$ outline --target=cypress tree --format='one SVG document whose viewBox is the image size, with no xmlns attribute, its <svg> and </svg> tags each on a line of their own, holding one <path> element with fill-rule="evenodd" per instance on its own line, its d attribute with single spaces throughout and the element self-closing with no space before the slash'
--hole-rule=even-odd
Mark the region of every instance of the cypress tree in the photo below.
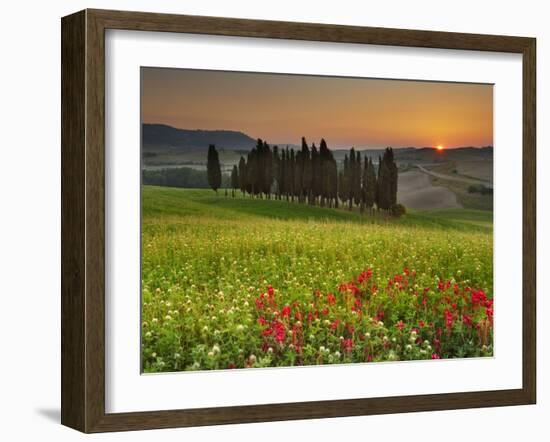
<svg viewBox="0 0 550 442">
<path fill-rule="evenodd" d="M 398 169 L 394 159 L 394 155 L 393 150 L 390 146 L 386 149 L 387 155 L 387 159 L 386 159 L 388 167 L 390 174 L 390 205 L 392 206 L 396 204 L 397 202 L 398 178 Z"/>
<path fill-rule="evenodd" d="M 356 173 L 356 166 L 355 164 L 356 160 L 355 149 L 352 147 L 350 151 L 350 155 L 349 159 L 347 179 L 346 180 L 346 184 L 348 195 L 349 210 L 352 210 L 354 200 L 356 179 L 355 177 Z"/>
<path fill-rule="evenodd" d="M 339 201 L 338 200 L 342 200 L 342 203 L 345 204 L 345 199 L 344 180 L 345 180 L 344 175 L 344 171 L 340 170 L 338 173 L 337 197 L 337 203 Z"/>
<path fill-rule="evenodd" d="M 330 207 L 331 204 L 330 200 L 331 200 L 333 193 L 333 189 L 337 184 L 333 176 L 332 163 L 334 159 L 332 154 L 327 145 L 325 140 L 321 138 L 319 152 L 319 160 L 321 175 L 318 181 L 318 193 L 321 198 L 321 205 L 324 206 L 327 199 Z"/>
<path fill-rule="evenodd" d="M 277 199 L 280 199 L 280 159 L 279 155 L 278 146 L 273 146 L 272 163 L 272 183 L 276 185 L 275 190 L 276 194 L 275 195 Z"/>
<path fill-rule="evenodd" d="M 294 149 L 290 149 L 290 164 L 289 185 L 292 203 L 294 200 L 295 196 L 301 192 L 300 188 L 301 182 L 301 169 L 297 165 L 297 155 L 295 155 Z"/>
<path fill-rule="evenodd" d="M 217 193 L 217 191 L 221 185 L 221 170 L 218 153 L 214 145 L 209 145 L 207 157 L 207 172 L 208 182 L 211 188 Z"/>
<path fill-rule="evenodd" d="M 239 175 L 237 165 L 233 165 L 233 168 L 231 174 L 231 176 L 232 196 L 235 197 L 235 190 L 240 187 L 238 186 L 240 185 L 239 180 Z"/>
<path fill-rule="evenodd" d="M 323 172 L 321 163 L 322 159 L 321 158 L 320 153 L 317 149 L 314 142 L 311 149 L 311 168 L 312 172 L 311 185 L 311 195 L 312 203 L 315 204 L 317 199 L 322 193 L 322 188 Z"/>
<path fill-rule="evenodd" d="M 331 152 L 332 157 L 330 161 L 330 178 L 329 182 L 330 196 L 330 201 L 329 205 L 331 208 L 333 204 L 338 209 L 338 182 L 339 184 L 338 175 L 338 169 L 336 161 Z"/>
<path fill-rule="evenodd" d="M 289 156 L 288 145 L 285 150 L 282 151 L 281 170 L 281 186 L 282 186 L 281 190 L 287 201 L 288 201 L 289 197 L 289 192 L 290 188 L 289 181 L 289 176 L 290 172 L 289 165 Z"/>
<path fill-rule="evenodd" d="M 271 196 L 271 189 L 273 181 L 273 157 L 269 145 L 264 140 L 262 153 L 263 157 L 263 180 L 262 184 L 263 190 L 266 195 L 269 200 Z"/>
<path fill-rule="evenodd" d="M 306 142 L 305 137 L 302 137 L 302 146 L 299 158 L 300 158 L 299 163 L 297 160 L 297 165 L 301 170 L 300 201 L 304 202 L 306 197 L 308 198 L 308 202 L 310 202 L 311 195 L 312 173 L 312 168 L 310 152 L 308 146 Z"/>
<path fill-rule="evenodd" d="M 287 188 L 286 185 L 286 153 L 285 149 L 281 149 L 281 157 L 279 162 L 278 175 L 278 181 L 279 199 L 286 195 Z"/>
<path fill-rule="evenodd" d="M 265 160 L 264 151 L 264 144 L 262 139 L 258 139 L 257 144 L 255 150 L 255 180 L 254 184 L 255 190 L 255 194 L 258 194 L 262 199 L 262 194 L 264 191 Z"/>
<path fill-rule="evenodd" d="M 361 176 L 361 213 L 363 213 L 366 205 L 367 182 L 368 172 L 368 159 L 366 155 L 364 157 L 364 164 Z"/>
<path fill-rule="evenodd" d="M 379 208 L 384 210 L 388 210 L 391 205 L 391 182 L 390 169 L 389 169 L 386 161 L 381 161 L 379 174 L 378 178 L 379 200 Z"/>
<path fill-rule="evenodd" d="M 358 150 L 356 153 L 355 165 L 354 170 L 354 184 L 353 186 L 354 202 L 357 206 L 361 204 L 362 196 L 362 188 L 361 190 L 362 182 L 362 167 L 361 154 Z"/>
<path fill-rule="evenodd" d="M 241 156 L 239 162 L 239 167 L 238 165 L 239 171 L 238 170 L 239 180 L 239 185 L 240 189 L 243 194 L 246 190 L 247 184 L 246 162 L 243 156 Z"/>
<path fill-rule="evenodd" d="M 377 177 L 375 191 L 375 201 L 378 211 L 380 208 L 380 180 L 381 166 L 382 160 L 380 156 L 379 155 L 378 160 Z"/>
<path fill-rule="evenodd" d="M 257 156 L 257 151 L 255 147 L 247 156 L 247 190 L 252 198 L 254 198 L 256 194 L 257 190 L 257 171 L 258 167 Z"/>
<path fill-rule="evenodd" d="M 341 179 L 339 185 L 339 191 L 340 197 L 343 203 L 346 204 L 348 200 L 349 194 L 348 184 L 349 176 L 349 159 L 347 154 L 345 154 L 344 161 L 343 170 L 341 173 Z"/>
<path fill-rule="evenodd" d="M 369 157 L 366 173 L 366 180 L 365 199 L 365 203 L 367 208 L 372 211 L 373 206 L 375 202 L 376 190 L 377 183 L 376 180 L 376 175 L 374 167 L 371 159 Z"/>
</svg>

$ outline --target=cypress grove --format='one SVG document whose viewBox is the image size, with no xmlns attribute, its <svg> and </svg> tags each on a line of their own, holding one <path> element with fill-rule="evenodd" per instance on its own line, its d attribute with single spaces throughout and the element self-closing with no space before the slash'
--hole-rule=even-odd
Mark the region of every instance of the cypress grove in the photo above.
<svg viewBox="0 0 550 442">
<path fill-rule="evenodd" d="M 207 157 L 207 174 L 208 182 L 211 188 L 217 193 L 218 188 L 220 188 L 222 179 L 221 170 L 218 153 L 214 145 L 209 145 Z"/>
<path fill-rule="evenodd" d="M 237 189 L 253 198 L 282 199 L 291 202 L 305 203 L 325 207 L 338 207 L 341 203 L 350 210 L 357 206 L 362 214 L 366 210 L 372 214 L 374 209 L 386 211 L 392 211 L 397 204 L 398 170 L 392 148 L 388 146 L 378 158 L 378 168 L 376 172 L 372 159 L 351 148 L 344 158 L 343 167 L 339 170 L 335 159 L 325 140 L 321 139 L 318 149 L 314 143 L 309 147 L 304 137 L 300 149 L 296 151 L 287 147 L 280 150 L 277 145 L 272 147 L 264 140 L 258 139 L 256 145 L 245 157 L 241 155 L 238 165 L 233 166 L 230 177 L 233 197 Z M 214 145 L 210 145 L 208 152 L 208 181 L 213 190 L 217 191 L 221 184 L 221 174 L 218 154 Z"/>
</svg>

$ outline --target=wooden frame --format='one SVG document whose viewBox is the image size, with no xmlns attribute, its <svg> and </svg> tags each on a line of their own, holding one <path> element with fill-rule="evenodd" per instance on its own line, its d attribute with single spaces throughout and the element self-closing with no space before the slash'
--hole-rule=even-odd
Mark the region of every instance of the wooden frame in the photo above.
<svg viewBox="0 0 550 442">
<path fill-rule="evenodd" d="M 536 175 L 536 40 L 532 38 L 314 24 L 98 10 L 85 10 L 62 18 L 62 367 L 62 423 L 84 432 L 97 432 L 315 418 L 528 404 L 536 403 Z M 105 89 L 104 78 L 105 56 L 104 33 L 106 29 L 176 32 L 301 40 L 520 53 L 523 57 L 523 334 L 523 385 L 521 389 L 294 403 L 110 414 L 105 414 L 105 272 L 104 268 L 105 238 L 105 142 Z"/>
</svg>

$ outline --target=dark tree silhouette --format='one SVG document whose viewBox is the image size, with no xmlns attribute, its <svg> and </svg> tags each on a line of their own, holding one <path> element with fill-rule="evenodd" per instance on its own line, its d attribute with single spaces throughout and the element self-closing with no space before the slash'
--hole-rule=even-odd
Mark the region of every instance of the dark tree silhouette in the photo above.
<svg viewBox="0 0 550 442">
<path fill-rule="evenodd" d="M 375 171 L 374 166 L 371 159 L 369 157 L 366 172 L 366 177 L 365 184 L 366 182 L 365 197 L 365 205 L 371 212 L 375 201 L 377 183 L 377 180 Z"/>
<path fill-rule="evenodd" d="M 355 193 L 356 179 L 356 156 L 355 149 L 351 147 L 348 168 L 348 176 L 346 186 L 347 184 L 349 210 L 351 211 L 353 206 Z"/>
<path fill-rule="evenodd" d="M 302 148 L 300 154 L 300 166 L 302 171 L 301 182 L 301 198 L 302 202 L 306 200 L 311 204 L 312 180 L 313 177 L 312 172 L 312 168 L 310 151 L 306 142 L 305 138 L 302 138 Z"/>
<path fill-rule="evenodd" d="M 280 179 L 279 182 L 281 198 L 284 196 L 288 202 L 288 188 L 289 190 L 288 181 L 288 163 L 287 159 L 288 153 L 288 147 L 282 150 L 281 156 L 281 160 L 279 172 Z"/>
<path fill-rule="evenodd" d="M 303 179 L 303 166 L 302 155 L 301 151 L 297 151 L 295 154 L 293 150 L 291 150 L 291 158 L 293 166 L 293 193 L 293 202 L 295 197 L 297 197 L 298 201 L 302 203 L 303 189 L 302 185 Z"/>
<path fill-rule="evenodd" d="M 311 169 L 312 173 L 311 184 L 310 199 L 312 204 L 317 204 L 317 198 L 321 195 L 322 189 L 322 178 L 323 176 L 321 168 L 321 159 L 320 154 L 315 145 L 313 142 L 311 149 Z"/>
<path fill-rule="evenodd" d="M 211 188 L 217 193 L 217 191 L 221 185 L 221 178 L 222 180 L 221 170 L 218 153 L 214 145 L 210 145 L 208 150 L 207 161 L 207 172 L 208 182 Z"/>
<path fill-rule="evenodd" d="M 232 196 L 235 197 L 235 190 L 238 189 L 240 185 L 239 180 L 239 174 L 237 166 L 238 165 L 234 165 L 231 174 L 231 178 Z"/>
<path fill-rule="evenodd" d="M 346 202 L 347 203 L 349 196 L 349 159 L 347 153 L 344 158 L 343 171 L 341 171 L 341 177 L 339 185 L 339 192 L 340 198 L 345 206 Z"/>
<path fill-rule="evenodd" d="M 394 155 L 392 147 L 388 147 L 385 153 L 386 161 L 390 174 L 390 201 L 392 206 L 397 204 L 398 177 L 398 169 L 394 159 Z"/>
<path fill-rule="evenodd" d="M 272 163 L 272 178 L 273 182 L 272 186 L 275 185 L 275 197 L 279 200 L 281 196 L 280 187 L 280 182 L 281 184 L 280 175 L 281 161 L 280 159 L 278 146 L 275 145 L 273 148 Z"/>
<path fill-rule="evenodd" d="M 354 201 L 355 205 L 360 205 L 362 198 L 362 168 L 361 155 L 359 151 L 356 154 L 353 177 L 354 177 L 353 193 Z"/>
<path fill-rule="evenodd" d="M 366 206 L 367 189 L 368 167 L 368 159 L 366 155 L 364 157 L 364 165 L 362 170 L 361 179 L 361 198 L 360 209 L 361 213 L 364 213 L 364 210 Z"/>
<path fill-rule="evenodd" d="M 380 177 L 381 169 L 382 159 L 379 155 L 378 159 L 377 178 L 375 190 L 375 203 L 378 211 L 380 208 Z"/>
<path fill-rule="evenodd" d="M 383 210 L 388 210 L 391 206 L 391 174 L 386 161 L 382 160 L 380 166 L 380 170 L 378 178 L 378 207 Z"/>
<path fill-rule="evenodd" d="M 239 187 L 243 195 L 246 190 L 247 186 L 247 169 L 246 160 L 241 155 L 239 162 L 238 170 L 239 178 Z"/>
</svg>

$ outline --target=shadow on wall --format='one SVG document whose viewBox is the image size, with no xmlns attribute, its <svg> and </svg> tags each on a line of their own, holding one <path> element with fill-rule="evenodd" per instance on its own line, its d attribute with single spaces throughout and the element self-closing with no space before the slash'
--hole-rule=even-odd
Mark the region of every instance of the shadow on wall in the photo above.
<svg viewBox="0 0 550 442">
<path fill-rule="evenodd" d="M 56 423 L 60 423 L 60 409 L 56 408 L 41 408 L 35 410 L 36 414 L 40 415 L 46 419 Z"/>
</svg>

